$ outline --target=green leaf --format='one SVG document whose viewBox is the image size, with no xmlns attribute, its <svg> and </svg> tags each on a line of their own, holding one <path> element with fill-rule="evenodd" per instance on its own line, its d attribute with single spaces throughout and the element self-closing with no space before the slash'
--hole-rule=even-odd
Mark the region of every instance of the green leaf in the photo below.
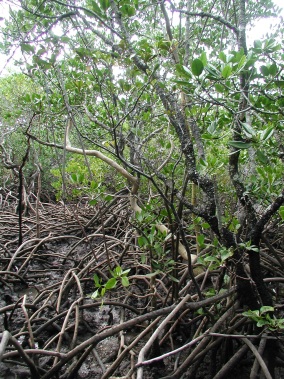
<svg viewBox="0 0 284 379">
<path fill-rule="evenodd" d="M 281 81 L 275 81 L 276 86 L 279 88 L 284 88 L 284 80 L 279 80 Z"/>
<path fill-rule="evenodd" d="M 210 140 L 217 138 L 212 135 L 213 134 L 206 133 L 204 133 L 201 135 L 202 139 L 209 140 Z"/>
<path fill-rule="evenodd" d="M 193 87 L 192 83 L 186 81 L 180 80 L 174 80 L 175 83 L 183 86 L 188 88 L 192 88 Z"/>
<path fill-rule="evenodd" d="M 269 76 L 270 72 L 269 73 L 269 68 L 268 67 L 263 65 L 263 66 L 260 67 L 260 69 L 261 73 L 265 76 Z"/>
<path fill-rule="evenodd" d="M 222 50 L 219 54 L 219 58 L 225 63 L 227 63 L 227 59 L 226 55 Z"/>
<path fill-rule="evenodd" d="M 141 263 L 141 264 L 145 264 L 147 260 L 147 255 L 146 254 L 142 254 L 140 255 Z"/>
<path fill-rule="evenodd" d="M 101 14 L 101 10 L 97 3 L 97 1 L 95 1 L 91 0 L 90 5 L 93 11 L 98 14 L 100 15 Z"/>
<path fill-rule="evenodd" d="M 72 181 L 75 183 L 79 182 L 78 181 L 78 177 L 77 174 L 73 173 L 72 172 L 71 177 Z"/>
<path fill-rule="evenodd" d="M 111 195 L 106 195 L 104 198 L 104 199 L 106 202 L 110 202 L 113 198 L 113 196 Z"/>
<path fill-rule="evenodd" d="M 284 220 L 284 206 L 281 206 L 279 209 L 279 214 L 282 220 Z"/>
<path fill-rule="evenodd" d="M 208 133 L 213 135 L 213 133 L 214 135 L 218 126 L 218 122 L 219 121 L 215 120 L 214 121 L 213 120 L 207 129 Z"/>
<path fill-rule="evenodd" d="M 210 228 L 210 224 L 209 224 L 205 222 L 205 223 L 202 224 L 202 228 L 205 229 L 209 229 Z"/>
<path fill-rule="evenodd" d="M 274 132 L 274 127 L 272 126 L 270 127 L 269 127 L 262 132 L 261 136 L 261 140 L 264 142 L 268 140 L 270 138 L 271 138 Z"/>
<path fill-rule="evenodd" d="M 262 151 L 258 150 L 257 149 L 256 154 L 258 159 L 262 164 L 267 165 L 269 163 L 269 159 L 267 157 Z"/>
<path fill-rule="evenodd" d="M 69 43 L 71 39 L 70 38 L 66 36 L 61 36 L 63 37 L 60 37 L 61 42 L 65 43 Z"/>
<path fill-rule="evenodd" d="M 203 71 L 204 67 L 203 62 L 199 59 L 194 59 L 191 65 L 192 73 L 196 76 L 200 76 Z"/>
<path fill-rule="evenodd" d="M 137 240 L 139 247 L 147 246 L 148 245 L 148 241 L 146 237 L 142 236 L 139 236 Z"/>
<path fill-rule="evenodd" d="M 260 314 L 266 313 L 269 312 L 274 312 L 274 307 L 270 306 L 262 306 L 260 309 Z"/>
<path fill-rule="evenodd" d="M 259 40 L 255 40 L 254 43 L 254 48 L 259 49 L 263 48 L 262 47 L 262 42 Z"/>
<path fill-rule="evenodd" d="M 125 16 L 131 17 L 135 15 L 136 12 L 135 7 L 132 6 L 128 4 L 123 5 L 120 9 L 122 14 Z"/>
<path fill-rule="evenodd" d="M 93 299 L 97 299 L 95 298 L 99 297 L 99 290 L 96 290 L 96 291 L 92 293 L 91 298 Z"/>
<path fill-rule="evenodd" d="M 125 269 L 127 270 L 123 270 L 121 275 L 124 276 L 128 275 L 131 270 L 132 269 Z"/>
<path fill-rule="evenodd" d="M 208 62 L 207 59 L 207 57 L 206 52 L 202 52 L 201 57 L 200 55 L 200 60 L 201 60 L 204 66 L 206 66 Z"/>
<path fill-rule="evenodd" d="M 228 144 L 233 147 L 240 149 L 249 149 L 247 148 L 251 147 L 251 143 L 248 143 L 240 141 L 229 141 Z"/>
<path fill-rule="evenodd" d="M 259 310 L 249 310 L 247 311 L 242 313 L 242 315 L 243 315 L 247 317 L 251 318 L 255 320 L 258 320 L 260 316 L 260 314 Z"/>
<path fill-rule="evenodd" d="M 86 16 L 91 17 L 93 17 L 94 16 L 91 10 L 89 10 L 85 8 L 84 7 L 83 12 L 84 12 Z M 101 14 L 101 11 L 100 12 Z"/>
<path fill-rule="evenodd" d="M 209 79 L 215 80 L 220 78 L 221 73 L 216 67 L 211 64 L 208 64 L 205 68 L 209 75 L 208 76 Z"/>
<path fill-rule="evenodd" d="M 175 68 L 176 68 L 177 73 L 184 77 L 191 79 L 192 77 L 190 70 L 185 66 L 184 66 L 181 64 L 176 64 Z"/>
<path fill-rule="evenodd" d="M 121 278 L 121 282 L 124 287 L 128 287 L 130 285 L 129 280 L 127 276 L 122 276 Z"/>
<path fill-rule="evenodd" d="M 35 55 L 33 57 L 33 61 L 40 67 L 44 69 L 48 69 L 52 67 L 52 64 L 40 58 Z"/>
<path fill-rule="evenodd" d="M 82 184 L 85 178 L 84 173 L 79 173 L 77 174 L 78 180 L 78 181 L 81 185 Z"/>
<path fill-rule="evenodd" d="M 176 278 L 171 275 L 168 275 L 171 280 L 176 283 L 177 283 L 181 282 Z"/>
<path fill-rule="evenodd" d="M 97 287 L 101 287 L 101 281 L 97 274 L 94 274 L 94 278 L 95 286 Z"/>
<path fill-rule="evenodd" d="M 222 76 L 226 79 L 231 75 L 232 71 L 232 70 L 231 66 L 225 66 L 222 71 Z"/>
<path fill-rule="evenodd" d="M 19 46 L 21 46 L 21 50 L 24 52 L 33 53 L 35 52 L 35 48 L 32 45 L 23 43 Z"/>
<path fill-rule="evenodd" d="M 160 273 L 160 270 L 157 270 L 157 271 L 150 273 L 146 274 L 145 277 L 150 279 L 151 278 L 155 277 L 156 276 Z"/>
<path fill-rule="evenodd" d="M 122 268 L 119 266 L 118 266 L 114 269 L 114 273 L 111 274 L 115 277 L 117 277 L 121 276 L 122 272 Z"/>
<path fill-rule="evenodd" d="M 256 133 L 254 129 L 247 123 L 243 122 L 242 125 L 243 128 L 245 133 L 248 137 L 254 136 Z"/>
<path fill-rule="evenodd" d="M 277 74 L 278 70 L 277 66 L 274 62 L 269 68 L 269 74 L 273 76 L 275 76 Z"/>
<path fill-rule="evenodd" d="M 216 91 L 219 93 L 224 93 L 225 91 L 225 87 L 221 84 L 220 83 L 216 83 L 215 86 Z"/>
<path fill-rule="evenodd" d="M 110 1 L 108 0 L 99 0 L 101 8 L 105 11 L 109 8 L 110 4 Z"/>
<path fill-rule="evenodd" d="M 204 258 L 204 262 L 211 262 L 220 264 L 220 261 L 215 257 L 211 256 L 207 256 Z"/>
<path fill-rule="evenodd" d="M 260 319 L 257 323 L 257 327 L 261 327 L 265 325 L 268 325 L 269 323 L 269 321 L 264 319 Z"/>
<path fill-rule="evenodd" d="M 199 234 L 198 236 L 197 234 L 197 242 L 199 246 L 204 246 L 205 236 L 203 234 Z"/>
<path fill-rule="evenodd" d="M 220 250 L 221 260 L 223 262 L 230 257 L 233 256 L 233 251 L 229 249 L 224 249 L 226 248 Z"/>
<path fill-rule="evenodd" d="M 246 62 L 246 57 L 247 56 L 243 55 L 240 60 L 237 67 L 238 69 L 239 70 L 243 68 L 245 66 Z"/>
<path fill-rule="evenodd" d="M 110 278 L 104 286 L 106 290 L 115 288 L 117 283 L 117 282 L 116 278 Z"/>
</svg>

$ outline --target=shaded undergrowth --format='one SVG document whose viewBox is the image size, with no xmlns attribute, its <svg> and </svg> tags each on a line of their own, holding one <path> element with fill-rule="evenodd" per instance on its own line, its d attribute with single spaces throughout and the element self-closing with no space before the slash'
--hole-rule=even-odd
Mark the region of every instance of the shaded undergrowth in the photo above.
<svg viewBox="0 0 284 379">
<path fill-rule="evenodd" d="M 269 379 L 274 371 L 276 376 L 281 377 L 281 368 L 284 364 L 283 337 L 278 324 L 259 327 L 249 318 L 245 317 L 237 298 L 232 267 L 225 262 L 220 266 L 204 265 L 204 258 L 209 254 L 210 234 L 206 237 L 209 242 L 200 253 L 200 258 L 194 265 L 195 278 L 202 294 L 202 299 L 197 295 L 195 285 L 188 274 L 188 264 L 179 257 L 174 267 L 175 281 L 170 271 L 153 269 L 151 254 L 138 244 L 139 233 L 135 227 L 128 205 L 128 199 L 122 192 L 109 203 L 91 207 L 86 203 L 64 205 L 63 203 L 30 205 L 29 213 L 23 218 L 22 233 L 24 242 L 18 247 L 18 216 L 15 211 L 15 204 L 8 195 L 1 205 L 0 270 L 1 299 L 0 310 L 2 329 L 0 349 L 1 371 L 5 378 L 21 377 L 40 378 L 134 378 L 224 378 L 229 374 L 235 378 L 258 378 L 260 374 Z M 261 256 L 265 279 L 274 297 L 274 317 L 282 318 L 284 285 L 283 264 L 283 226 L 273 222 L 267 228 L 263 236 Z M 117 267 L 130 270 L 127 274 L 128 282 L 117 280 L 107 287 L 106 283 L 112 278 Z M 95 274 L 106 290 L 103 298 L 91 296 L 96 289 L 94 279 Z M 275 351 L 275 362 L 266 362 L 265 347 L 270 344 Z M 188 235 L 193 254 L 196 249 L 192 236 Z M 173 296 L 173 282 L 179 296 Z"/>
</svg>

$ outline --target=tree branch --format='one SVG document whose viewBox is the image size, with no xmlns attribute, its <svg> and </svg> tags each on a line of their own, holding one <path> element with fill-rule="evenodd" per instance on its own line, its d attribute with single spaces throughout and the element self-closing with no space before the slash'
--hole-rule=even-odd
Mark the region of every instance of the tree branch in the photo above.
<svg viewBox="0 0 284 379">
<path fill-rule="evenodd" d="M 185 14 L 188 16 L 198 17 L 203 18 L 210 18 L 215 20 L 224 25 L 230 29 L 238 36 L 240 31 L 239 30 L 239 29 L 232 24 L 231 23 L 220 16 L 214 15 L 210 13 L 204 12 L 191 12 L 184 10 L 174 8 L 173 11 L 180 13 Z"/>
</svg>

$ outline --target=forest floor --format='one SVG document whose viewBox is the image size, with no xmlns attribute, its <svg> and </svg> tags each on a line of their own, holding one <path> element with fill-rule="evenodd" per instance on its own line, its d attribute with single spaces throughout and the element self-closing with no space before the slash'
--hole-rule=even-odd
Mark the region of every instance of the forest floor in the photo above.
<svg viewBox="0 0 284 379">
<path fill-rule="evenodd" d="M 222 274 L 222 267 L 211 270 L 204 270 L 195 277 L 206 299 L 201 301 L 196 293 L 194 282 L 188 278 L 187 263 L 182 261 L 178 262 L 178 302 L 174 303 L 172 296 L 172 281 L 162 271 L 153 276 L 147 254 L 138 247 L 136 230 L 132 224 L 128 206 L 128 199 L 122 196 L 99 208 L 90 207 L 87 203 L 69 204 L 32 204 L 19 229 L 19 220 L 14 202 L 2 203 L 0 214 L 0 320 L 2 339 L 0 346 L 0 378 L 43 378 L 83 378 L 102 379 L 111 378 L 148 379 L 173 378 L 220 379 L 229 375 L 234 379 L 258 378 L 263 373 L 269 378 L 265 368 L 270 367 L 266 359 L 264 346 L 271 341 L 277 345 L 277 359 L 275 363 L 275 377 L 279 379 L 284 377 L 283 333 L 278 330 L 271 331 L 258 329 L 243 315 L 237 300 L 234 286 L 231 282 L 216 292 L 216 283 Z M 284 299 L 284 260 L 282 228 L 277 234 L 279 239 L 271 242 L 272 247 L 263 251 L 263 263 L 267 271 L 267 283 L 275 294 L 277 317 L 283 317 Z M 117 266 L 130 270 L 128 277 L 130 286 L 122 286 L 120 275 L 116 279 L 116 286 L 112 288 L 104 287 Z M 102 280 L 99 290 L 106 289 L 105 297 L 91 298 L 96 289 L 94 279 L 95 274 Z M 23 243 L 18 247 L 19 233 L 23 235 Z M 276 255 L 271 257 L 271 248 Z"/>
</svg>

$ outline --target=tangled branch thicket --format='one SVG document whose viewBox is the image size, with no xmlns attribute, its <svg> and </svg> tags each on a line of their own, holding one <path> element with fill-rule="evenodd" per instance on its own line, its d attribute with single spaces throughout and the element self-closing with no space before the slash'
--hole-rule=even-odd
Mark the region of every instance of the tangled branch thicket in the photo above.
<svg viewBox="0 0 284 379">
<path fill-rule="evenodd" d="M 172 294 L 172 277 L 161 271 L 154 275 L 149 256 L 137 243 L 138 233 L 129 210 L 129 199 L 122 192 L 109 203 L 91 207 L 85 202 L 65 205 L 61 203 L 51 204 L 38 203 L 38 209 L 31 204 L 28 215 L 23 218 L 23 243 L 18 247 L 18 216 L 15 211 L 16 205 L 10 193 L 1 196 L 0 278 L 1 294 L 0 313 L 2 328 L 0 351 L 2 377 L 39 378 L 140 378 L 225 378 L 229 373 L 235 378 L 257 378 L 261 371 L 266 378 L 271 378 L 271 365 L 280 378 L 284 361 L 282 330 L 257 328 L 243 313 L 237 299 L 234 283 L 221 280 L 230 267 L 206 268 L 195 270 L 196 276 L 203 298 L 199 299 L 194 285 L 187 272 L 187 263 L 180 260 L 177 265 L 178 291 L 178 300 L 174 302 Z M 283 227 L 273 220 L 264 232 L 261 253 L 262 263 L 266 278 L 275 299 L 275 313 L 280 319 L 283 312 L 283 270 L 284 254 L 281 248 L 283 241 Z M 130 285 L 123 287 L 119 280 L 116 287 L 107 291 L 103 298 L 92 299 L 91 295 L 95 290 L 93 277 L 95 273 L 105 284 L 110 277 L 110 271 L 119 266 L 130 270 L 128 277 Z M 274 362 L 268 361 L 263 353 L 266 344 L 278 347 Z M 270 240 L 271 229 L 277 240 Z M 209 251 L 205 249 L 200 254 L 206 255 Z"/>
</svg>

